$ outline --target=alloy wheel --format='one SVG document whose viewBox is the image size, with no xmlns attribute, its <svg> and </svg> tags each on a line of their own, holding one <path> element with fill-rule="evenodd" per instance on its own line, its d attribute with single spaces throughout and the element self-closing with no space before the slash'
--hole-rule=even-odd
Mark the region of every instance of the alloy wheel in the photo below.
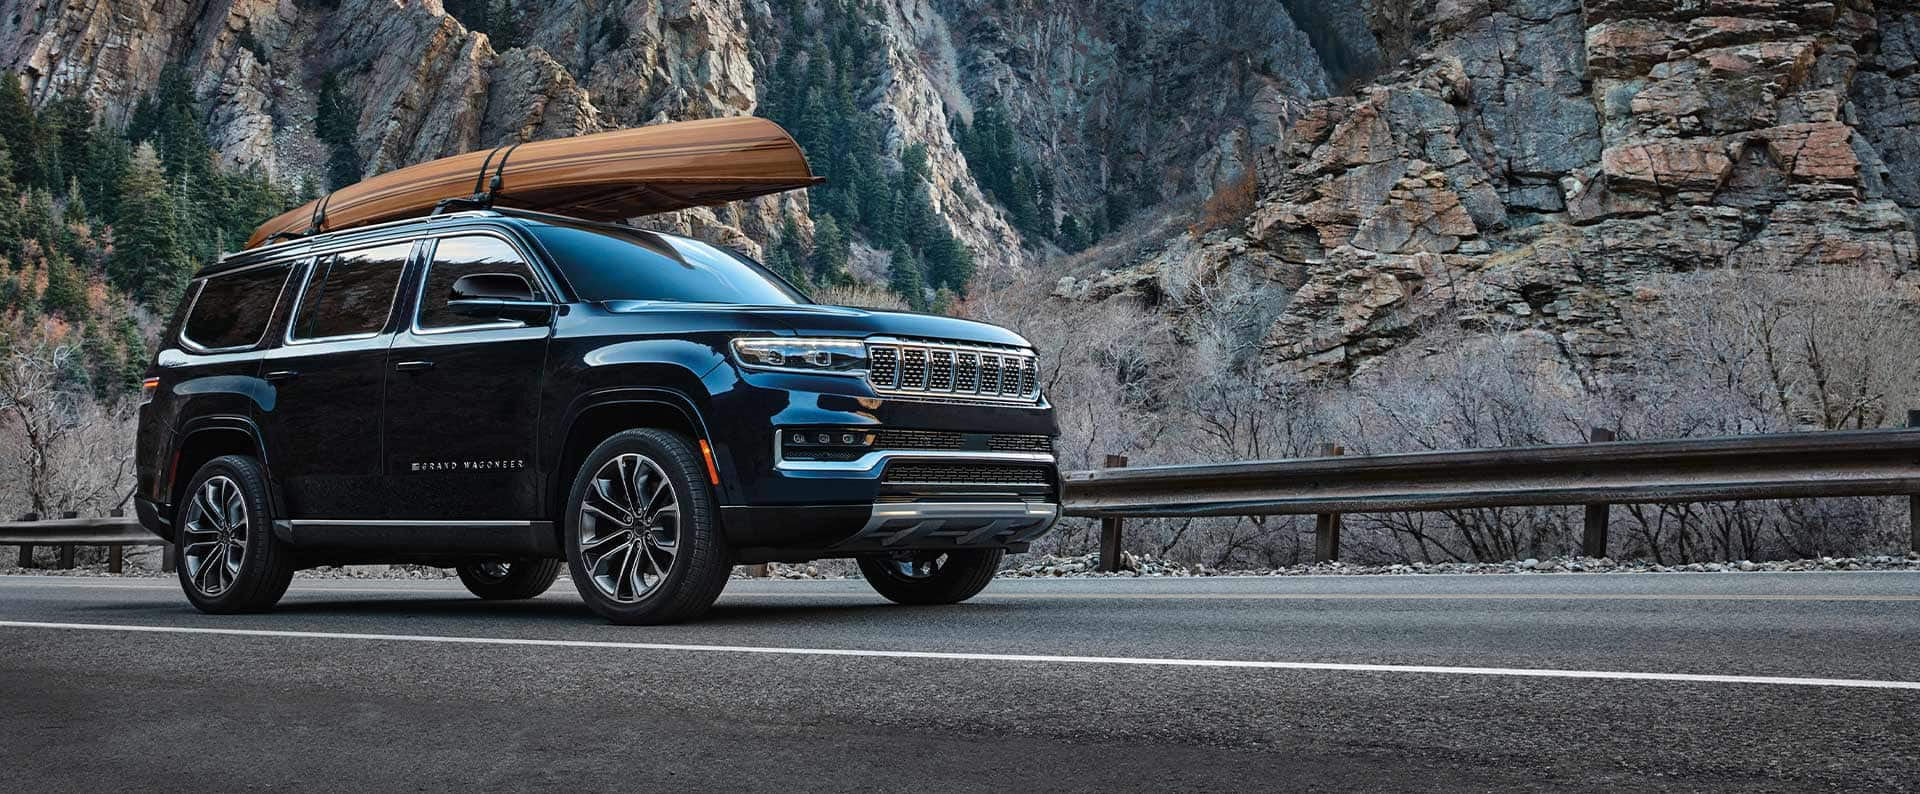
<svg viewBox="0 0 1920 794">
<path fill-rule="evenodd" d="M 593 476 L 580 503 L 577 542 L 581 560 L 598 592 L 618 603 L 636 603 L 660 587 L 671 571 L 678 552 L 681 523 L 679 503 L 672 483 L 660 465 L 642 454 L 626 453 L 609 460 Z"/>
<path fill-rule="evenodd" d="M 930 579 L 940 571 L 946 559 L 946 554 L 938 552 L 896 552 L 886 557 L 886 565 L 890 573 L 906 580 L 919 580 Z"/>
<path fill-rule="evenodd" d="M 209 597 L 218 596 L 232 586 L 242 567 L 247 550 L 249 527 L 245 498 L 236 482 L 223 475 L 209 478 L 192 498 L 183 531 L 181 552 L 188 579 L 199 593 Z"/>
</svg>

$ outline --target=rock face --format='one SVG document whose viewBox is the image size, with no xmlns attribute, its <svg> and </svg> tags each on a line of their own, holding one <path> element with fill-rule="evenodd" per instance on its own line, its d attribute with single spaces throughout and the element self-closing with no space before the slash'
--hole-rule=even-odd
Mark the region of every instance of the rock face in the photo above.
<svg viewBox="0 0 1920 794">
<path fill-rule="evenodd" d="M 211 141 L 227 166 L 258 166 L 289 185 L 324 171 L 328 153 L 313 130 L 318 84 L 332 74 L 359 111 L 356 148 L 369 173 L 505 142 L 567 135 L 672 120 L 753 113 L 760 109 L 773 63 L 797 20 L 822 13 L 814 2 L 766 3 L 743 0 L 570 0 L 518 4 L 519 36 L 510 48 L 468 29 L 433 0 L 23 0 L 0 23 L 0 67 L 20 71 L 36 103 L 58 95 L 83 95 L 108 123 L 120 123 L 169 63 L 185 65 L 209 120 Z M 1349 72 L 1378 58 L 1359 9 L 1335 0 L 1177 0 L 1123 8 L 1098 0 L 1045 4 L 1028 0 L 891 0 L 874 5 L 875 22 L 887 52 L 862 110 L 883 119 L 886 152 L 897 158 L 909 145 L 924 144 L 934 210 L 986 266 L 1028 267 L 1045 254 L 1045 241 L 1021 239 L 998 204 L 985 196 L 951 133 L 983 101 L 1006 106 L 1028 159 L 1046 164 L 1052 189 L 1070 211 L 1105 207 L 1105 191 L 1122 189 L 1154 199 L 1209 190 L 1248 172 L 1307 102 L 1329 92 L 1327 73 L 1293 14 L 1313 14 L 1322 47 L 1337 47 Z M 756 248 L 776 237 L 786 214 L 804 214 L 805 196 L 785 196 L 647 221 Z"/>
<path fill-rule="evenodd" d="M 1262 269 L 1290 296 L 1266 333 L 1266 359 L 1283 376 L 1324 377 L 1354 375 L 1434 321 L 1545 333 L 1577 369 L 1604 371 L 1630 343 L 1626 330 L 1654 275 L 1713 267 L 1811 268 L 1852 264 L 1912 273 L 1920 262 L 1914 219 L 1920 203 L 1920 15 L 1912 2 L 1749 0 L 1654 3 L 1637 0 L 1376 0 L 1371 16 L 1431 32 L 1424 41 L 1383 30 L 1382 49 L 1405 58 L 1393 74 L 1307 109 L 1263 172 L 1264 195 L 1241 233 L 1168 249 L 1188 261 L 1178 272 L 1219 273 L 1252 256 L 1272 258 Z M 1141 267 L 1169 273 L 1165 255 Z M 1285 284 L 1304 271 L 1298 289 Z"/>
<path fill-rule="evenodd" d="M 1272 296 L 1262 302 L 1265 361 L 1282 374 L 1352 376 L 1435 321 L 1535 333 L 1584 369 L 1604 370 L 1623 349 L 1651 277 L 1705 267 L 1820 267 L 1853 263 L 1914 272 L 1920 211 L 1920 0 L 1162 0 L 1119 5 L 1103 0 L 884 0 L 872 19 L 886 52 L 861 110 L 882 119 L 887 152 L 925 144 L 934 209 L 987 267 L 1028 267 L 1048 256 L 1046 243 L 1022 238 L 983 190 L 951 133 L 988 103 L 1004 108 L 1025 157 L 1041 165 L 1063 211 L 1112 214 L 1109 200 L 1192 202 L 1257 177 L 1258 201 L 1233 230 L 1181 236 L 1138 262 L 1111 262 L 1108 275 L 1060 287 L 1073 300 L 1128 296 L 1178 307 L 1211 278 L 1254 279 Z M 449 16 L 438 0 L 16 0 L 0 18 L 0 66 L 22 72 L 34 101 L 79 94 L 116 124 L 168 63 L 184 62 L 206 111 L 213 143 L 228 165 L 255 165 L 288 182 L 323 171 L 328 151 L 314 136 L 315 92 L 333 74 L 359 112 L 355 147 L 370 172 L 491 145 L 662 121 L 756 112 L 768 97 L 767 77 L 796 20 L 819 17 L 819 5 L 720 0 L 571 0 L 521 4 L 521 34 L 505 49 Z M 649 219 L 649 223 L 757 249 L 807 206 L 799 194 Z M 884 279 L 884 268 L 865 244 L 856 247 L 860 273 Z"/>
</svg>

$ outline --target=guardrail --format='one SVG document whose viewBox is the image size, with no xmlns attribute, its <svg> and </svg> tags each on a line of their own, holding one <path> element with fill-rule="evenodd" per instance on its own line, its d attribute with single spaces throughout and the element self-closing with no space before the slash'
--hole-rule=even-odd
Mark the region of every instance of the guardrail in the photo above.
<svg viewBox="0 0 1920 794">
<path fill-rule="evenodd" d="M 139 525 L 136 519 L 125 516 L 122 510 L 113 510 L 108 517 L 79 518 L 75 512 L 64 513 L 61 519 L 41 520 L 38 514 L 28 514 L 13 522 L 0 522 L 0 546 L 19 545 L 19 568 L 34 568 L 33 552 L 36 546 L 53 546 L 59 550 L 57 569 L 74 568 L 76 546 L 109 546 L 108 572 L 121 573 L 124 566 L 124 551 L 126 546 L 164 546 L 168 544 Z M 171 554 L 163 556 L 163 570 L 172 571 Z"/>
<path fill-rule="evenodd" d="M 1654 441 L 1611 441 L 1611 433 L 1598 430 L 1587 444 L 1340 457 L 1338 447 L 1323 448 L 1323 457 L 1273 461 L 1125 468 L 1125 458 L 1110 457 L 1107 469 L 1068 473 L 1063 477 L 1065 514 L 1103 519 L 1101 567 L 1117 571 L 1123 518 L 1142 518 L 1316 514 L 1316 559 L 1337 560 L 1342 513 L 1416 512 L 1515 506 L 1586 505 L 1582 552 L 1591 557 L 1607 557 L 1608 505 L 1856 496 L 1910 496 L 1911 547 L 1920 548 L 1920 410 L 1909 414 L 1909 429 L 1849 431 Z"/>
<path fill-rule="evenodd" d="M 1341 514 L 1432 511 L 1518 506 L 1585 505 L 1583 553 L 1591 557 L 1607 557 L 1610 504 L 1784 499 L 1812 497 L 1909 496 L 1910 546 L 1920 552 L 1920 411 L 1913 411 L 1907 429 L 1851 431 L 1652 441 L 1613 441 L 1611 431 L 1595 430 L 1589 444 L 1350 456 L 1334 445 L 1323 445 L 1321 458 L 1128 468 L 1124 456 L 1108 456 L 1105 469 L 1063 475 L 1064 514 L 1102 519 L 1101 566 L 1117 571 L 1125 518 L 1316 514 L 1316 560 L 1338 560 Z M 119 511 L 106 518 L 39 520 L 35 514 L 0 524 L 0 545 L 19 545 L 21 567 L 32 567 L 32 551 L 37 544 L 60 548 L 59 567 L 71 568 L 76 545 L 109 545 L 109 571 L 121 572 L 125 545 L 166 545 Z M 170 571 L 171 554 L 162 563 Z"/>
</svg>

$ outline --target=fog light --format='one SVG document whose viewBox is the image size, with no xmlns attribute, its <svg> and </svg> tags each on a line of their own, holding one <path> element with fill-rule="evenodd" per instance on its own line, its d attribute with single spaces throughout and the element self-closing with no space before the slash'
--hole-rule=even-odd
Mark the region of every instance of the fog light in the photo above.
<svg viewBox="0 0 1920 794">
<path fill-rule="evenodd" d="M 875 440 L 875 434 L 869 431 L 853 429 L 842 430 L 826 429 L 807 431 L 781 431 L 777 435 L 781 442 L 782 459 L 789 460 L 832 461 L 850 461 L 859 459 L 871 448 Z"/>
</svg>

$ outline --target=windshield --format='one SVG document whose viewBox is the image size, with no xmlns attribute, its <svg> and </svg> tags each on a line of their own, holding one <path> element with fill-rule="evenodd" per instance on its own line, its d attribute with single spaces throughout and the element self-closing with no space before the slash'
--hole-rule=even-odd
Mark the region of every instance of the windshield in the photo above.
<svg viewBox="0 0 1920 794">
<path fill-rule="evenodd" d="M 663 301 L 766 305 L 808 304 L 808 299 L 764 267 L 743 256 L 697 241 L 620 228 L 553 224 L 533 226 L 529 230 L 542 243 L 581 299 L 591 301 Z"/>
</svg>

